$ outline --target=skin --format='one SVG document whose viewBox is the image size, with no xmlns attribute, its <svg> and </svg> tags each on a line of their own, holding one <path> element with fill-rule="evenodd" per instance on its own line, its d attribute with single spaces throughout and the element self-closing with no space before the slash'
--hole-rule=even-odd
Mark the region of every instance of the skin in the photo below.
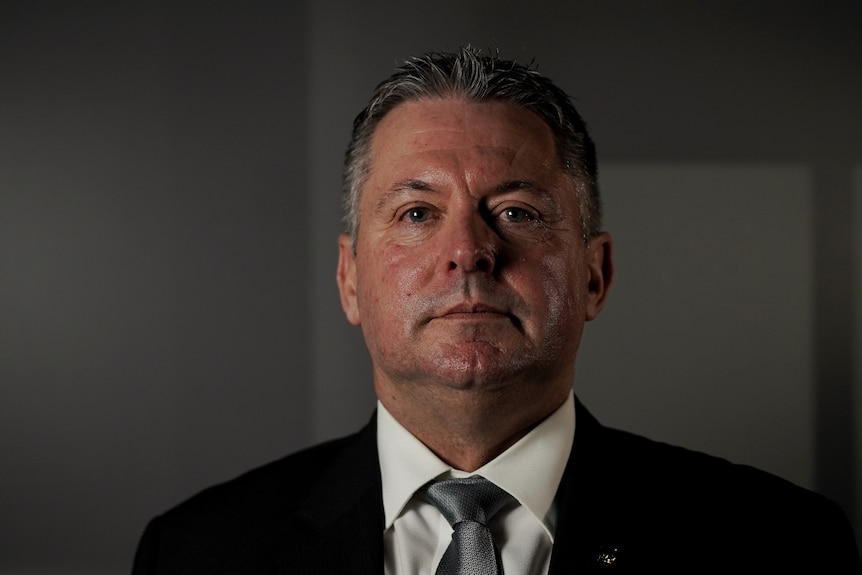
<svg viewBox="0 0 862 575">
<path fill-rule="evenodd" d="M 573 180 L 563 171 L 550 128 L 535 114 L 508 102 L 472 102 L 448 98 L 415 100 L 395 107 L 380 123 L 371 142 L 372 171 L 360 197 L 360 221 L 355 253 L 348 235 L 339 236 L 338 284 L 344 311 L 350 323 L 361 326 L 372 359 L 375 390 L 379 399 L 397 420 L 454 468 L 472 471 L 494 458 L 563 404 L 573 384 L 576 356 L 584 324 L 596 317 L 603 306 L 613 275 L 610 235 L 603 232 L 584 245 Z"/>
</svg>

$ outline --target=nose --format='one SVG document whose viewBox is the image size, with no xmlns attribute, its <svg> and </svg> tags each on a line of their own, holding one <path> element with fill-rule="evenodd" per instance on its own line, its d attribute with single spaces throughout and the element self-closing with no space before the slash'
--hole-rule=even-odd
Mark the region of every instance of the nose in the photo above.
<svg viewBox="0 0 862 575">
<path fill-rule="evenodd" d="M 445 259 L 448 271 L 459 270 L 464 273 L 478 272 L 488 274 L 493 273 L 497 261 L 498 251 L 496 235 L 481 214 L 474 213 L 464 216 L 453 217 L 445 232 Z"/>
</svg>

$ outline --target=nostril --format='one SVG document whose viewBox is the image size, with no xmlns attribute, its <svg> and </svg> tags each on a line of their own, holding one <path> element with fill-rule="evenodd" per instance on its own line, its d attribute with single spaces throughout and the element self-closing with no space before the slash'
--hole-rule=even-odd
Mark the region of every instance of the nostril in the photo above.
<svg viewBox="0 0 862 575">
<path fill-rule="evenodd" d="M 466 265 L 460 266 L 464 272 L 476 271 L 484 273 L 489 273 L 493 270 L 494 264 L 490 258 L 480 257 L 473 262 L 473 265 Z M 447 267 L 451 271 L 459 268 L 459 263 L 451 259 Z"/>
<path fill-rule="evenodd" d="M 492 273 L 495 269 L 496 251 L 492 245 L 477 246 L 475 242 L 469 242 L 473 245 L 459 246 L 455 248 L 446 265 L 449 272 L 459 269 L 463 273 L 469 273 L 478 272 L 486 274 Z"/>
</svg>

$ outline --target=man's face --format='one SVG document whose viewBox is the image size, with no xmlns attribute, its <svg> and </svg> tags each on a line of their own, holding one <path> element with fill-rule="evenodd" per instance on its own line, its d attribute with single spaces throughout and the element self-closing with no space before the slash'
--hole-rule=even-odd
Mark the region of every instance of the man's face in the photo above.
<svg viewBox="0 0 862 575">
<path fill-rule="evenodd" d="M 525 389 L 565 396 L 572 384 L 576 354 L 584 323 L 599 312 L 610 277 L 610 238 L 603 233 L 588 246 L 584 245 L 574 184 L 561 165 L 550 128 L 536 115 L 508 102 L 475 103 L 452 98 L 420 100 L 401 104 L 386 115 L 373 135 L 370 175 L 361 193 L 359 225 L 355 257 L 348 236 L 341 236 L 338 280 L 344 310 L 350 322 L 361 326 L 372 358 L 377 396 L 399 387 L 425 385 L 465 389 L 528 385 Z"/>
</svg>

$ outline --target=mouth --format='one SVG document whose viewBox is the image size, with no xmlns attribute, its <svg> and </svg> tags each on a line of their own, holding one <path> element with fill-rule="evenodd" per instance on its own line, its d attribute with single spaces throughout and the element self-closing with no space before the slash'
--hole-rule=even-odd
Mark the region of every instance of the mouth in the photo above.
<svg viewBox="0 0 862 575">
<path fill-rule="evenodd" d="M 512 319 L 512 314 L 507 310 L 490 305 L 479 303 L 463 303 L 447 309 L 437 317 L 440 319 L 473 319 L 477 320 L 486 319 L 497 319 L 501 318 Z"/>
<path fill-rule="evenodd" d="M 434 322 L 452 322 L 453 326 L 460 324 L 465 327 L 470 326 L 477 328 L 486 327 L 492 329 L 505 326 L 513 327 L 518 331 L 524 333 L 524 328 L 520 318 L 509 305 L 498 305 L 482 302 L 462 302 L 452 306 L 430 314 L 426 318 L 422 323 L 426 324 Z"/>
</svg>

